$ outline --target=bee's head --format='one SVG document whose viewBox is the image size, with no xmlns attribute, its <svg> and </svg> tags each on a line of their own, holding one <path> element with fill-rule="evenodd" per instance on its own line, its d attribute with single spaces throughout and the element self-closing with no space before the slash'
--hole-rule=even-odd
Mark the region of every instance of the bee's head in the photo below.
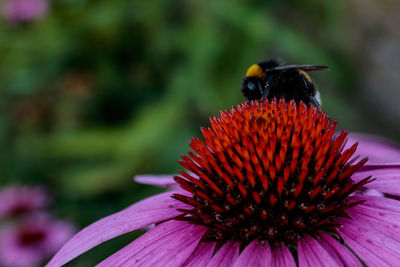
<svg viewBox="0 0 400 267">
<path fill-rule="evenodd" d="M 256 77 L 247 77 L 243 80 L 242 87 L 242 92 L 244 96 L 248 101 L 261 99 L 264 93 L 265 87 L 265 82 L 263 79 Z"/>
<path fill-rule="evenodd" d="M 275 60 L 270 60 L 262 62 L 254 64 L 248 68 L 247 72 L 242 84 L 242 92 L 248 101 L 261 99 L 264 96 L 266 96 L 266 91 L 265 82 L 268 76 L 265 70 L 270 68 L 279 66 L 279 62 Z"/>
</svg>

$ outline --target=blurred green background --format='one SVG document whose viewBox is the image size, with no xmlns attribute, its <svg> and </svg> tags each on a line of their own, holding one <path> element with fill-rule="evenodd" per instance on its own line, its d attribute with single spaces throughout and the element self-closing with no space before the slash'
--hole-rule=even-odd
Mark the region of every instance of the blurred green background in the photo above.
<svg viewBox="0 0 400 267">
<path fill-rule="evenodd" d="M 3 19 L 0 23 L 0 131 L 1 162 L 0 186 L 12 183 L 43 184 L 53 193 L 56 213 L 61 217 L 75 222 L 80 228 L 160 190 L 147 186 L 133 184 L 132 177 L 138 173 L 176 173 L 180 168 L 176 160 L 189 149 L 188 142 L 192 136 L 200 136 L 199 126 L 208 125 L 208 117 L 244 101 L 240 91 L 241 80 L 250 64 L 274 57 L 282 59 L 288 64 L 320 64 L 330 66 L 330 72 L 311 73 L 321 92 L 324 110 L 332 117 L 339 120 L 339 127 L 400 139 L 400 130 L 397 121 L 398 110 L 373 97 L 373 83 L 369 81 L 374 64 L 365 42 L 381 37 L 379 29 L 372 32 L 362 21 L 371 14 L 357 11 L 365 5 L 360 1 L 298 1 L 216 0 L 212 1 L 154 0 L 143 1 L 123 0 L 60 0 L 51 2 L 47 14 L 42 18 L 22 23 L 11 23 Z M 132 240 L 137 232 L 109 242 L 74 261 L 69 266 L 86 266 L 95 264 Z M 389 94 L 386 85 L 387 77 L 377 77 L 377 96 Z"/>
</svg>

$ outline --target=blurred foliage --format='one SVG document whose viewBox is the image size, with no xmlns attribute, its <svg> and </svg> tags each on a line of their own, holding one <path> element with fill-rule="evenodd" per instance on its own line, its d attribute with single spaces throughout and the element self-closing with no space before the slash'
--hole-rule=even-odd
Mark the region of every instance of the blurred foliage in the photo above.
<svg viewBox="0 0 400 267">
<path fill-rule="evenodd" d="M 358 130 L 368 130 L 367 122 L 362 119 L 362 112 L 354 107 L 349 99 L 355 94 L 353 67 L 346 49 L 346 19 L 344 13 L 344 1 L 300 1 L 216 0 L 212 1 L 154 0 L 144 1 L 122 0 L 60 0 L 52 2 L 48 15 L 40 20 L 13 26 L 3 20 L 0 25 L 0 109 L 1 184 L 13 182 L 46 184 L 56 197 L 56 206 L 60 215 L 75 221 L 82 226 L 114 212 L 157 191 L 152 187 L 136 185 L 132 182 L 133 175 L 143 173 L 175 173 L 179 168 L 177 161 L 182 153 L 187 153 L 190 136 L 199 136 L 199 127 L 208 124 L 208 117 L 243 101 L 240 91 L 241 80 L 248 66 L 260 60 L 277 57 L 291 64 L 322 64 L 330 66 L 330 72 L 312 74 L 319 84 L 325 109 L 332 117 L 340 119 L 340 126 Z M 131 238 L 124 237 L 105 245 L 84 257 L 83 266 L 92 265 L 100 259 L 128 242 Z"/>
</svg>

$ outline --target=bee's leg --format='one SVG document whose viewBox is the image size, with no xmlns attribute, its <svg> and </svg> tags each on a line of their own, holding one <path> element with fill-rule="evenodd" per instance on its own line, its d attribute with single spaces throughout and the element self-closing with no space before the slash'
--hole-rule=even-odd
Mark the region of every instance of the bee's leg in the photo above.
<svg viewBox="0 0 400 267">
<path fill-rule="evenodd" d="M 319 111 L 321 108 L 319 102 L 312 96 L 310 96 L 311 104 L 317 108 Z"/>
<path fill-rule="evenodd" d="M 259 80 L 258 83 L 258 87 L 261 95 L 264 96 L 265 92 L 265 88 Z"/>
<path fill-rule="evenodd" d="M 267 98 L 269 94 L 269 87 L 268 86 L 264 86 L 263 98 Z"/>
<path fill-rule="evenodd" d="M 267 98 L 269 94 L 270 88 L 270 83 L 273 77 L 272 74 L 266 81 L 264 86 L 263 87 L 263 98 Z"/>
</svg>

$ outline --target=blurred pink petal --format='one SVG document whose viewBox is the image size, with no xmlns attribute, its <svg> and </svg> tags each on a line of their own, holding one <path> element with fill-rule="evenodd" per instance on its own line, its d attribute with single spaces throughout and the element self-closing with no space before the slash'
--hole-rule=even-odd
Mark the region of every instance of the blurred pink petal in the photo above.
<svg viewBox="0 0 400 267">
<path fill-rule="evenodd" d="M 21 223 L 3 228 L 0 234 L 0 266 L 37 266 L 56 252 L 74 233 L 74 228 L 68 223 L 61 221 L 52 219 L 46 216 L 35 216 L 33 217 L 25 218 Z"/>
<path fill-rule="evenodd" d="M 5 19 L 11 23 L 19 23 L 33 20 L 45 16 L 48 10 L 48 4 L 47 0 L 4 0 L 2 4 L 2 12 Z"/>
<path fill-rule="evenodd" d="M 33 212 L 39 211 L 47 207 L 49 203 L 49 199 L 43 188 L 39 187 L 30 187 L 26 186 L 12 185 L 3 188 L 0 192 L 0 218 L 8 217 L 12 217 L 27 214 Z"/>
</svg>

